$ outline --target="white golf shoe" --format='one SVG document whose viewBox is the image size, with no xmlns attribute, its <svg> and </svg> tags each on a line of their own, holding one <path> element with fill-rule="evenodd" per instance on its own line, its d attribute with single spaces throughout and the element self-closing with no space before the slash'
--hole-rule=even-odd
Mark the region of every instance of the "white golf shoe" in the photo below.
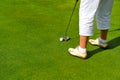
<svg viewBox="0 0 120 80">
<path fill-rule="evenodd" d="M 68 51 L 71 55 L 84 59 L 87 58 L 87 53 L 85 52 L 86 53 L 82 53 L 78 51 L 78 47 L 74 48 L 69 48 Z"/>
<path fill-rule="evenodd" d="M 90 39 L 89 42 L 91 45 L 98 46 L 102 48 L 107 48 L 108 44 L 107 43 L 103 43 L 99 41 L 98 37 L 97 39 Z"/>
</svg>

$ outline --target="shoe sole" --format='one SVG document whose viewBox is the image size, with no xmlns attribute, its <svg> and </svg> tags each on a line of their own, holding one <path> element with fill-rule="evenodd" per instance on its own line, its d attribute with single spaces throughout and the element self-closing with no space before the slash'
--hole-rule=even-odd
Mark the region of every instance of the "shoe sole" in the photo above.
<svg viewBox="0 0 120 80">
<path fill-rule="evenodd" d="M 106 47 L 100 46 L 102 45 L 92 44 L 89 42 L 91 45 L 96 46 L 97 46 L 103 49 L 107 49 L 108 48 L 108 44 Z"/>
<path fill-rule="evenodd" d="M 87 55 L 84 57 L 77 55 L 73 55 L 68 49 L 68 53 L 72 56 L 77 57 L 82 59 L 86 59 L 87 57 Z"/>
</svg>

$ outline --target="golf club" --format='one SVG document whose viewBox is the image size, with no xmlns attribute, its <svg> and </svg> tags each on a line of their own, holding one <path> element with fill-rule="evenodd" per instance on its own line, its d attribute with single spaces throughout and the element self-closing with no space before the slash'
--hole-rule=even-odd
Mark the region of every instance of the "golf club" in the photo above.
<svg viewBox="0 0 120 80">
<path fill-rule="evenodd" d="M 68 24 L 65 30 L 65 36 L 60 38 L 60 41 L 66 41 L 70 40 L 70 36 L 69 38 L 67 35 L 70 25 L 73 14 L 77 4 L 78 0 L 76 0 L 75 4 L 70 17 Z"/>
</svg>

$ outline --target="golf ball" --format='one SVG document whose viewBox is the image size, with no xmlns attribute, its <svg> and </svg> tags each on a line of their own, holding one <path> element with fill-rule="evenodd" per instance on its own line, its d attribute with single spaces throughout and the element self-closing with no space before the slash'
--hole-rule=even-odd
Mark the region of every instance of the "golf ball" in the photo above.
<svg viewBox="0 0 120 80">
<path fill-rule="evenodd" d="M 60 41 L 63 41 L 63 38 L 61 36 Z"/>
</svg>

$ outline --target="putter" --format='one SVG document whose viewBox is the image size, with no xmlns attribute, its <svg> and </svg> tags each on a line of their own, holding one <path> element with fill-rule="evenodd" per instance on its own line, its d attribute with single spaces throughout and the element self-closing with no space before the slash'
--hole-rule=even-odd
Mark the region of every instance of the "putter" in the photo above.
<svg viewBox="0 0 120 80">
<path fill-rule="evenodd" d="M 75 4 L 70 17 L 68 24 L 65 30 L 65 36 L 64 36 L 60 38 L 60 41 L 66 41 L 70 40 L 70 37 L 67 36 L 68 31 L 70 26 L 71 20 L 76 7 L 78 0 L 76 0 Z"/>
</svg>

